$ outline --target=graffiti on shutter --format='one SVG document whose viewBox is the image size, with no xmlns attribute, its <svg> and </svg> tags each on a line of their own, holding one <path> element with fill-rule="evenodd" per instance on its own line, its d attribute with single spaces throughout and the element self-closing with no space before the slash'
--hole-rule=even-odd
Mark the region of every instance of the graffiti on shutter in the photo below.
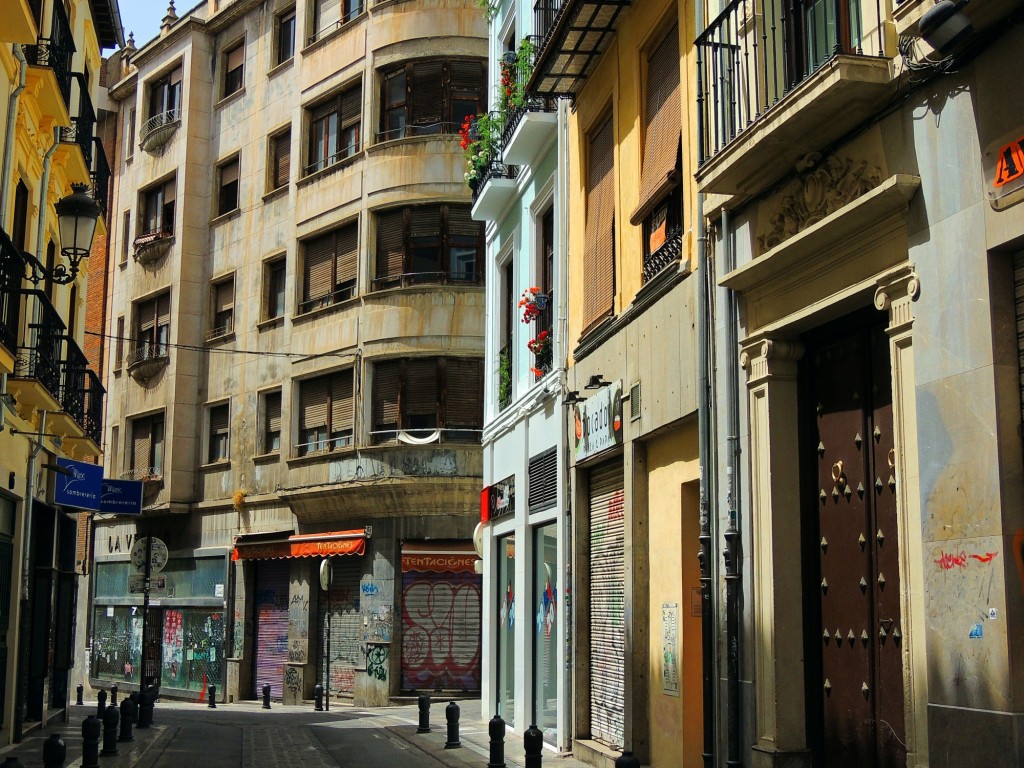
<svg viewBox="0 0 1024 768">
<path fill-rule="evenodd" d="M 270 684 L 272 698 L 282 699 L 284 668 L 288 658 L 289 578 L 290 560 L 265 560 L 257 563 L 254 628 L 256 656 L 256 674 L 253 680 L 253 698 L 261 698 L 263 685 Z"/>
</svg>

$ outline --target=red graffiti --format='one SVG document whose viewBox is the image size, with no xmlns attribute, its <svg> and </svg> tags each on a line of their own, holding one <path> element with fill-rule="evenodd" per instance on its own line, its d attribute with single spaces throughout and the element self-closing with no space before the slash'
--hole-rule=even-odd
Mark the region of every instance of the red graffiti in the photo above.
<svg viewBox="0 0 1024 768">
<path fill-rule="evenodd" d="M 939 559 L 934 561 L 938 566 L 944 570 L 950 570 L 956 567 L 962 568 L 966 567 L 966 553 L 962 552 L 957 554 L 942 552 Z"/>
<path fill-rule="evenodd" d="M 441 574 L 411 572 L 404 574 L 402 615 L 403 625 L 402 650 L 402 687 L 406 689 L 454 689 L 480 691 L 481 669 L 481 646 L 480 642 L 481 602 L 480 577 L 472 573 Z"/>
<path fill-rule="evenodd" d="M 998 554 L 997 552 L 988 552 L 984 555 L 976 554 L 971 554 L 970 557 L 980 562 L 985 563 L 991 562 Z"/>
</svg>

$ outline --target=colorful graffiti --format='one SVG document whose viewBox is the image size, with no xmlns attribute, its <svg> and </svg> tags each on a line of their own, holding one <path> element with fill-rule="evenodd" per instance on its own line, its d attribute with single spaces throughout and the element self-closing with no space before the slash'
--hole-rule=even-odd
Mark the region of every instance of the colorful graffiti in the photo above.
<svg viewBox="0 0 1024 768">
<path fill-rule="evenodd" d="M 479 690 L 481 677 L 480 663 L 481 591 L 479 575 L 470 573 L 442 574 L 405 573 L 402 606 L 403 633 L 402 644 L 402 687 L 408 690 L 419 689 Z"/>
</svg>

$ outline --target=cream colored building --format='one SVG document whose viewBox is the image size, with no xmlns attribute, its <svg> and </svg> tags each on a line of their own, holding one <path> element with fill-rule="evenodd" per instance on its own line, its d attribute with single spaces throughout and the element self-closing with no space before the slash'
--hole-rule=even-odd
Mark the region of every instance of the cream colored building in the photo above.
<svg viewBox="0 0 1024 768">
<path fill-rule="evenodd" d="M 142 517 L 102 520 L 95 531 L 91 683 L 158 681 L 165 694 L 199 698 L 213 683 L 226 701 L 270 694 L 291 703 L 312 696 L 314 684 L 371 705 L 416 690 L 477 691 L 480 686 L 480 582 L 471 545 L 481 482 L 483 311 L 483 230 L 470 219 L 457 131 L 465 115 L 478 113 L 486 102 L 485 21 L 469 0 L 363 2 L 210 0 L 179 18 L 170 9 L 158 38 L 127 51 L 111 89 L 122 119 L 117 156 L 109 333 L 107 473 L 144 482 Z M 144 574 L 131 563 L 133 546 L 142 566 L 147 535 L 167 547 L 162 571 L 153 570 L 143 638 Z"/>
</svg>

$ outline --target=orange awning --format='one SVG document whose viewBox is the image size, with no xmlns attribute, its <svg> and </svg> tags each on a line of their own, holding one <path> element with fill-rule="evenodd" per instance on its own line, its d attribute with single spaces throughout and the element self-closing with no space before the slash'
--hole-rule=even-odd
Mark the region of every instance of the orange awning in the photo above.
<svg viewBox="0 0 1024 768">
<path fill-rule="evenodd" d="M 473 573 L 477 558 L 471 542 L 446 542 L 441 544 L 407 543 L 402 546 L 402 572 L 416 571 L 420 572 L 451 573 L 466 572 Z"/>
<path fill-rule="evenodd" d="M 249 559 L 275 559 L 301 557 L 322 557 L 348 555 L 363 555 L 365 551 L 366 532 L 363 528 L 345 531 L 294 535 L 280 538 L 261 538 L 257 540 L 246 541 L 244 536 L 236 538 L 235 544 L 232 554 L 232 560 Z"/>
</svg>

